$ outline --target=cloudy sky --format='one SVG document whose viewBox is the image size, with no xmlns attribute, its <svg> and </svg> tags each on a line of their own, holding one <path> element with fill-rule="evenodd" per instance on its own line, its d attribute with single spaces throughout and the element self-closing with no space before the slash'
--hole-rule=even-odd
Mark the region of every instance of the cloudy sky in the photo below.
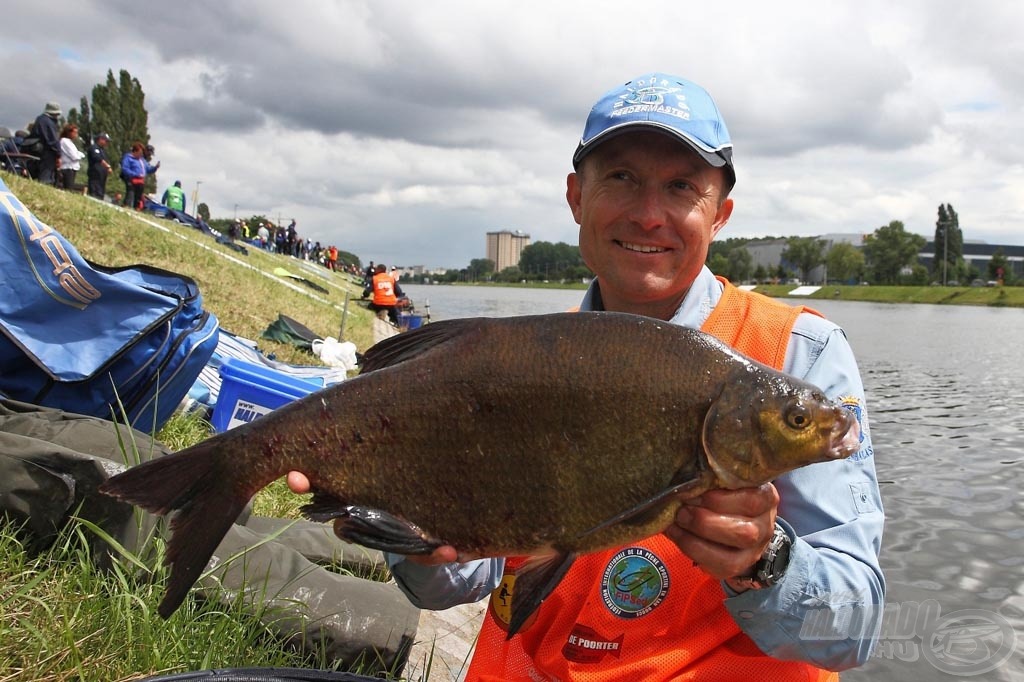
<svg viewBox="0 0 1024 682">
<path fill-rule="evenodd" d="M 738 174 L 733 218 L 723 236 L 814 235 L 838 232 L 865 233 L 898 219 L 911 231 L 931 238 L 940 202 L 954 205 L 966 239 L 1024 245 L 1024 2 L 927 0 L 832 2 L 665 2 L 401 0 L 180 1 L 155 7 L 125 0 L 43 3 L 18 0 L 4 9 L 5 38 L 0 43 L 0 126 L 23 127 L 52 99 L 69 109 L 111 70 L 126 69 L 143 84 L 152 139 L 161 163 L 159 192 L 177 178 L 219 217 L 259 213 L 297 219 L 300 233 L 379 262 L 457 268 L 485 255 L 485 232 L 505 229 L 526 231 L 534 240 L 575 243 L 577 229 L 563 200 L 566 175 L 589 108 L 605 90 L 652 70 L 666 71 L 697 81 L 713 93 L 732 135 Z"/>
</svg>

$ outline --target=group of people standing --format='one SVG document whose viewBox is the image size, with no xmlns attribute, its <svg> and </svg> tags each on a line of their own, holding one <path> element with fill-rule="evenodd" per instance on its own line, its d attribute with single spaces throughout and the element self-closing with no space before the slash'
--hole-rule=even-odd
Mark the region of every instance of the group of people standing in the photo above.
<svg viewBox="0 0 1024 682">
<path fill-rule="evenodd" d="M 30 131 L 19 130 L 12 139 L 6 143 L 4 150 L 15 153 L 12 158 L 18 161 L 11 170 L 26 177 L 30 175 L 28 163 L 21 153 L 27 144 L 35 144 L 38 157 L 37 177 L 40 182 L 72 191 L 79 191 L 83 189 L 75 183 L 76 176 L 81 167 L 81 161 L 87 156 L 78 146 L 79 128 L 77 124 L 69 123 L 59 127 L 62 110 L 58 102 L 47 102 L 43 112 L 34 120 Z"/>
<path fill-rule="evenodd" d="M 5 151 L 22 152 L 11 157 L 18 160 L 12 171 L 30 177 L 29 165 L 25 160 L 26 145 L 32 144 L 27 158 L 38 156 L 38 169 L 35 174 L 39 182 L 73 191 L 86 190 L 87 194 L 101 200 L 105 198 L 107 180 L 113 169 L 108 152 L 111 137 L 103 132 L 96 135 L 83 152 L 78 143 L 80 128 L 74 123 L 59 124 L 63 113 L 59 102 L 49 101 L 28 130 L 18 130 L 14 137 L 5 142 Z M 136 141 L 120 160 L 120 176 L 126 187 L 120 204 L 138 209 L 143 207 L 145 179 L 159 170 L 160 162 L 153 162 L 154 146 Z M 180 182 L 176 182 L 177 191 L 169 190 L 174 207 L 184 211 L 184 193 L 180 191 Z M 84 188 L 76 183 L 76 179 L 83 160 L 87 161 L 87 183 Z M 168 199 L 168 193 L 164 194 L 164 204 Z"/>
</svg>

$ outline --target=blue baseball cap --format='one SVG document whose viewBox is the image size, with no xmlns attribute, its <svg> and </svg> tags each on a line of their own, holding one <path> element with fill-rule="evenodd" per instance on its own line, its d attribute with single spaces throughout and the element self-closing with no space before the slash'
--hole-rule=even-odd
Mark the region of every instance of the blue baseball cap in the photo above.
<svg viewBox="0 0 1024 682">
<path fill-rule="evenodd" d="M 668 134 L 687 144 L 711 166 L 725 168 L 731 183 L 736 183 L 732 159 L 732 145 L 726 125 L 716 105 L 708 92 L 700 86 L 683 78 L 661 73 L 652 73 L 627 82 L 604 94 L 592 109 L 587 119 L 583 135 L 573 157 L 573 168 L 578 168 L 580 161 L 601 143 L 619 134 L 644 127 Z"/>
</svg>

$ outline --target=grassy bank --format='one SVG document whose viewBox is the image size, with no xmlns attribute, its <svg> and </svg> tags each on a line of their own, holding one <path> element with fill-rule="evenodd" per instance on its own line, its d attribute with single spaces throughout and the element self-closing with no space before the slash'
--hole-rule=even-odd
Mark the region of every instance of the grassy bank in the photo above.
<svg viewBox="0 0 1024 682">
<path fill-rule="evenodd" d="M 899 303 L 1012 307 L 1024 307 L 1024 287 L 960 287 L 938 286 L 856 286 L 828 285 L 808 296 L 793 297 L 801 300 L 814 299 L 842 300 L 887 303 Z M 786 297 L 795 287 L 791 285 L 758 285 L 755 290 L 764 294 L 775 297 Z"/>
<path fill-rule="evenodd" d="M 164 569 L 151 560 L 141 574 L 137 565 L 127 563 L 107 573 L 94 568 L 83 528 L 71 524 L 56 544 L 41 553 L 26 550 L 24 537 L 8 523 L 0 523 L 0 682 L 56 680 L 132 680 L 160 673 L 218 667 L 265 666 L 328 666 L 317 652 L 303 654 L 283 646 L 253 614 L 190 600 L 165 623 L 155 612 L 163 591 Z M 361 291 L 345 277 L 293 259 L 252 249 L 244 256 L 191 228 L 148 216 L 155 227 L 111 206 L 3 174 L 2 179 L 18 199 L 41 220 L 59 231 L 90 261 L 109 266 L 143 263 L 185 274 L 197 280 L 206 308 L 216 315 L 224 329 L 258 342 L 262 350 L 292 364 L 320 364 L 315 357 L 292 346 L 260 340 L 261 333 L 281 312 L 300 321 L 321 336 L 339 336 L 346 291 L 356 299 Z M 208 425 L 193 419 L 175 418 L 156 436 L 172 449 L 178 449 L 208 437 Z M 255 513 L 293 517 L 302 501 L 277 483 L 258 494 Z M 351 301 L 345 320 L 344 337 L 363 351 L 372 340 L 371 314 Z M 278 267 L 327 287 L 329 294 L 317 292 L 292 279 L 271 276 Z"/>
</svg>

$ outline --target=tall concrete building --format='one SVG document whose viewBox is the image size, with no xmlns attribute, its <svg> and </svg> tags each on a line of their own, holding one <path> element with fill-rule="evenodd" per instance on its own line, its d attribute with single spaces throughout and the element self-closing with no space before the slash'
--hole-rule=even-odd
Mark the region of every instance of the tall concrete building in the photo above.
<svg viewBox="0 0 1024 682">
<path fill-rule="evenodd" d="M 530 235 L 517 231 L 511 231 L 506 230 L 495 232 L 488 232 L 486 236 L 486 258 L 495 263 L 495 272 L 500 272 L 506 268 L 518 266 L 523 249 L 530 244 Z"/>
</svg>

